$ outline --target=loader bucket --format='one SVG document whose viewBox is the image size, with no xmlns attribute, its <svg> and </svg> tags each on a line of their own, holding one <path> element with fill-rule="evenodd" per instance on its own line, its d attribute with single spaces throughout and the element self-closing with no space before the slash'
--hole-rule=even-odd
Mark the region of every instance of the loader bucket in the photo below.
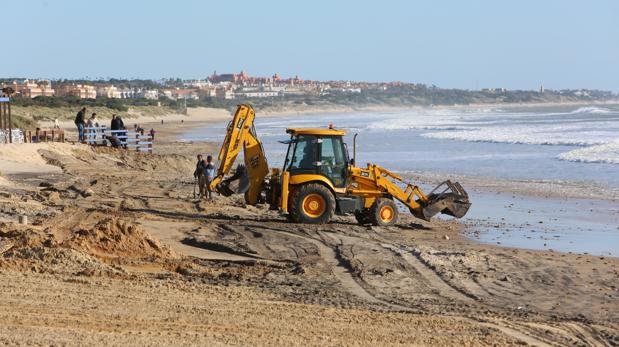
<svg viewBox="0 0 619 347">
<path fill-rule="evenodd" d="M 456 218 L 462 218 L 468 211 L 471 205 L 467 193 L 458 182 L 453 183 L 448 180 L 436 186 L 428 196 L 428 201 L 422 209 L 418 210 L 411 210 L 412 214 L 421 219 L 427 220 L 439 213 L 440 213 L 452 216 Z"/>
<path fill-rule="evenodd" d="M 238 165 L 236 169 L 234 174 L 228 178 L 224 179 L 216 188 L 219 193 L 224 196 L 230 196 L 234 194 L 242 194 L 248 191 L 249 187 L 249 179 L 246 167 L 243 165 Z"/>
</svg>

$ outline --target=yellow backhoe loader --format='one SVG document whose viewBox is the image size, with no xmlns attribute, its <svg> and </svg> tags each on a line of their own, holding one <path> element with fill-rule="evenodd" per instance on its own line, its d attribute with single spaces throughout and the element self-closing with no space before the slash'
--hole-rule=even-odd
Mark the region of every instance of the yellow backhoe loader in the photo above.
<svg viewBox="0 0 619 347">
<path fill-rule="evenodd" d="M 211 188 L 226 196 L 244 192 L 246 204 L 268 203 L 273 210 L 279 210 L 287 214 L 289 220 L 300 223 L 322 224 L 330 222 L 334 214 L 354 214 L 359 223 L 386 226 L 395 224 L 398 219 L 398 208 L 393 200 L 398 200 L 407 207 L 415 217 L 428 220 L 438 212 L 460 218 L 466 214 L 471 204 L 465 191 L 458 182 L 444 181 L 426 196 L 418 186 L 406 181 L 400 176 L 374 164 L 367 164 L 366 168 L 355 167 L 355 158 L 349 159 L 347 147 L 343 140 L 346 131 L 337 129 L 293 128 L 285 130 L 290 136 L 286 158 L 282 168 L 269 169 L 264 150 L 254 128 L 255 110 L 249 105 L 240 105 L 227 129 L 227 133 L 219 154 L 219 166 L 217 175 L 211 183 Z M 241 149 L 244 151 L 244 166 L 240 165 L 232 177 L 227 177 Z"/>
</svg>

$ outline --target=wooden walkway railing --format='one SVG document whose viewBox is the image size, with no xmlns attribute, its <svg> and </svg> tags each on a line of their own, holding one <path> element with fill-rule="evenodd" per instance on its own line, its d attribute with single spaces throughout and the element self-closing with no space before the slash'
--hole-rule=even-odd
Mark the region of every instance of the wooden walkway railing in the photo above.
<svg viewBox="0 0 619 347">
<path fill-rule="evenodd" d="M 108 130 L 106 126 L 100 126 L 98 127 L 86 127 L 84 130 L 85 143 L 92 145 L 96 145 L 105 146 L 109 145 L 113 147 L 123 147 L 129 149 L 134 149 L 139 152 L 148 152 L 152 153 L 153 147 L 153 141 L 151 136 L 126 130 Z"/>
<path fill-rule="evenodd" d="M 28 136 L 25 138 L 25 142 L 65 142 L 65 137 L 64 130 L 55 128 L 51 129 L 42 129 L 37 128 L 37 130 L 33 131 L 27 131 Z"/>
</svg>

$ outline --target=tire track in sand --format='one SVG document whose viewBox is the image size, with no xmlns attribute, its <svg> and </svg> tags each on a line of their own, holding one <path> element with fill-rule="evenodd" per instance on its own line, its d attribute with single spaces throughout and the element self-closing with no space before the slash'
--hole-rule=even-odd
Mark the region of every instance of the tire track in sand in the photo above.
<svg viewBox="0 0 619 347">
<path fill-rule="evenodd" d="M 355 275 L 351 268 L 345 264 L 337 252 L 337 247 L 333 247 L 325 240 L 330 237 L 323 232 L 317 231 L 316 232 L 320 239 L 309 236 L 302 235 L 282 229 L 276 229 L 260 227 L 261 229 L 279 232 L 310 242 L 316 246 L 322 259 L 331 266 L 332 272 L 344 288 L 350 293 L 370 303 L 383 305 L 402 312 L 416 312 L 413 308 L 390 302 L 385 301 L 375 297 L 367 291 L 358 283 Z M 497 330 L 508 336 L 533 346 L 546 347 L 551 347 L 553 345 L 523 332 L 507 326 L 485 321 L 481 321 L 462 316 L 457 317 L 468 323 L 480 325 Z M 429 282 L 434 284 L 443 283 L 443 285 L 439 285 L 445 295 L 453 296 L 455 300 L 463 299 L 470 303 L 473 299 L 459 292 L 447 284 L 435 273 L 424 265 L 419 262 L 419 266 L 422 270 L 422 276 L 425 274 L 429 276 L 439 278 Z M 340 244 L 343 242 L 339 240 Z"/>
<path fill-rule="evenodd" d="M 398 304 L 378 299 L 365 290 L 357 281 L 356 277 L 349 267 L 342 264 L 341 258 L 334 249 L 325 239 L 330 237 L 323 232 L 316 231 L 321 240 L 294 234 L 315 244 L 319 249 L 322 258 L 332 265 L 333 271 L 337 278 L 348 291 L 370 302 L 380 303 L 399 310 L 407 312 L 413 312 L 412 308 Z M 444 297 L 467 303 L 476 303 L 475 299 L 460 291 L 453 287 L 426 265 L 414 256 L 405 252 L 401 252 L 399 248 L 391 244 L 385 243 L 379 245 L 392 251 L 396 250 L 403 256 L 404 260 L 408 263 Z M 507 325 L 484 321 L 461 316 L 460 319 L 472 324 L 477 324 L 500 331 L 506 335 L 533 346 L 546 347 L 554 346 L 539 337 Z M 343 242 L 339 240 L 340 245 Z"/>
</svg>

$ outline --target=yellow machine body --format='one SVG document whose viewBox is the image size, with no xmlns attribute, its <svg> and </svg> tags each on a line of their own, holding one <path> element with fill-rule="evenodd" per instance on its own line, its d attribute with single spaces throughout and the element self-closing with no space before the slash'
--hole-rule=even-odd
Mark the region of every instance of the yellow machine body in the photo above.
<svg viewBox="0 0 619 347">
<path fill-rule="evenodd" d="M 225 195 L 244 193 L 247 204 L 269 203 L 272 209 L 277 209 L 287 214 L 292 221 L 308 223 L 328 223 L 335 214 L 354 214 L 360 224 L 391 225 L 398 221 L 398 210 L 395 199 L 407 207 L 414 216 L 427 220 L 439 212 L 460 218 L 466 214 L 470 205 L 466 191 L 456 182 L 446 181 L 437 186 L 429 195 L 425 195 L 419 187 L 404 180 L 401 176 L 375 164 L 367 164 L 366 168 L 356 167 L 349 157 L 343 138 L 346 132 L 340 129 L 304 128 L 291 128 L 286 131 L 291 136 L 285 162 L 282 169 L 272 169 L 270 174 L 265 154 L 254 128 L 255 111 L 248 105 L 240 105 L 228 127 L 226 136 L 219 154 L 220 166 L 211 186 Z M 244 150 L 245 166 L 238 168 L 233 176 L 226 179 L 241 149 Z"/>
</svg>

